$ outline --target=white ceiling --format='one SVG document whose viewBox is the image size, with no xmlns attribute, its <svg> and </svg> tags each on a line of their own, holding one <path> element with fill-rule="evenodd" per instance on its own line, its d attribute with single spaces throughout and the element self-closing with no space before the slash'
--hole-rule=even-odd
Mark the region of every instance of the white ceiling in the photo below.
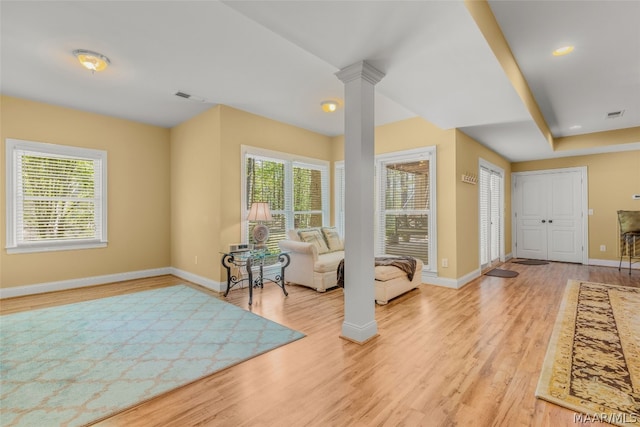
<svg viewBox="0 0 640 427">
<path fill-rule="evenodd" d="M 0 90 L 4 94 L 80 109 L 170 128 L 216 104 L 223 104 L 328 135 L 343 135 L 344 115 L 324 113 L 319 109 L 321 100 L 343 97 L 343 85 L 335 76 L 335 71 L 364 59 L 386 74 L 376 88 L 376 122 L 381 125 L 418 115 L 444 129 L 458 128 L 513 162 L 594 152 L 640 149 L 640 131 L 636 142 L 588 150 L 553 152 L 462 1 L 52 1 L 0 1 Z M 640 126 L 640 1 L 489 1 L 490 6 L 552 132 L 555 137 Z M 81 68 L 71 53 L 75 49 L 95 50 L 108 56 L 113 64 L 105 71 L 93 74 Z M 567 42 L 576 46 L 574 53 L 564 57 L 552 57 L 550 51 Z M 179 90 L 206 100 L 199 103 L 172 95 Z M 607 112 L 625 109 L 622 118 L 606 119 Z"/>
</svg>

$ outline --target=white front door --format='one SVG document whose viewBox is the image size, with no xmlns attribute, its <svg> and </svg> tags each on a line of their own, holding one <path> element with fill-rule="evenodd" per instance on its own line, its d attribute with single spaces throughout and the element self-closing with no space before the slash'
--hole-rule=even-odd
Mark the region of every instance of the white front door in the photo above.
<svg viewBox="0 0 640 427">
<path fill-rule="evenodd" d="M 514 217 L 516 229 L 515 257 L 522 258 L 584 263 L 584 226 L 583 215 L 586 184 L 583 179 L 584 170 L 579 167 L 565 170 L 559 170 L 530 173 L 514 173 Z"/>
</svg>

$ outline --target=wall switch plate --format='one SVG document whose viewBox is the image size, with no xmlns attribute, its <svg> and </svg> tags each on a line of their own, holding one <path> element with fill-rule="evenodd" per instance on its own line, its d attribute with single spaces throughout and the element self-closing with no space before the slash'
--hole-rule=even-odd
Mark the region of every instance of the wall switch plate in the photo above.
<svg viewBox="0 0 640 427">
<path fill-rule="evenodd" d="M 606 245 L 600 245 L 600 250 L 601 252 L 605 252 L 606 250 Z"/>
<path fill-rule="evenodd" d="M 593 209 L 588 209 L 588 215 L 593 215 L 594 212 Z"/>
</svg>

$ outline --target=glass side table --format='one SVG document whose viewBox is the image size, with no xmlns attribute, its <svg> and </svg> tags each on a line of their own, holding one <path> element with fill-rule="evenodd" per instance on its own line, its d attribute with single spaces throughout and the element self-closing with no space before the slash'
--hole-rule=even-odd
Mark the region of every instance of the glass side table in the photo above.
<svg viewBox="0 0 640 427">
<path fill-rule="evenodd" d="M 225 298 L 232 287 L 247 280 L 249 291 L 249 305 L 252 305 L 253 289 L 255 287 L 263 288 L 266 281 L 274 283 L 281 288 L 285 296 L 289 296 L 285 288 L 285 269 L 290 263 L 290 257 L 287 252 L 271 253 L 266 250 L 249 250 L 240 252 L 222 252 L 222 257 L 221 262 L 227 273 L 227 286 L 224 294 Z M 264 268 L 273 265 L 279 263 L 279 273 L 272 279 L 264 277 Z M 245 269 L 248 277 L 244 278 L 231 274 L 231 267 L 236 267 L 240 269 Z M 257 276 L 254 277 L 253 267 L 258 267 Z"/>
</svg>

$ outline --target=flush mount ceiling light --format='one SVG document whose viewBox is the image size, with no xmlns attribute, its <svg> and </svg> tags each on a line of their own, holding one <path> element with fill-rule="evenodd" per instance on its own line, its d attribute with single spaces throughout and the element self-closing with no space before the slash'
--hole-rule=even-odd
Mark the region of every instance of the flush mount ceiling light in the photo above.
<svg viewBox="0 0 640 427">
<path fill-rule="evenodd" d="M 92 72 L 105 70 L 110 63 L 109 58 L 99 53 L 83 49 L 73 50 L 73 55 L 78 59 L 82 66 L 89 70 L 93 71 Z"/>
<path fill-rule="evenodd" d="M 330 113 L 334 112 L 338 109 L 339 105 L 337 101 L 331 100 L 326 100 L 321 102 L 321 107 L 324 112 Z"/>
<path fill-rule="evenodd" d="M 568 46 L 563 46 L 556 49 L 552 52 L 553 56 L 561 56 L 566 55 L 570 53 L 574 50 L 574 46 L 570 45 L 566 45 Z"/>
</svg>

